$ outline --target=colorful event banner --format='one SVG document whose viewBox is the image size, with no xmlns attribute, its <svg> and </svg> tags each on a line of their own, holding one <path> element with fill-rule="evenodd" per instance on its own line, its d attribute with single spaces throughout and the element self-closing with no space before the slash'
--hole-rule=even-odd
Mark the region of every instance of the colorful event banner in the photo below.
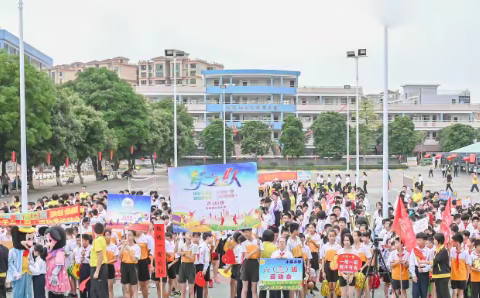
<svg viewBox="0 0 480 298">
<path fill-rule="evenodd" d="M 303 289 L 303 259 L 273 259 L 269 258 L 267 259 L 260 259 L 259 280 L 259 286 L 260 290 L 299 290 Z"/>
<path fill-rule="evenodd" d="M 297 172 L 268 172 L 266 173 L 259 173 L 258 176 L 258 183 L 261 184 L 268 182 L 274 181 L 275 179 L 282 180 L 298 180 L 297 177 L 298 177 Z"/>
<path fill-rule="evenodd" d="M 150 220 L 151 204 L 151 200 L 150 196 L 123 195 L 124 194 L 109 194 L 108 199 L 108 207 L 106 217 L 107 227 L 115 229 L 145 229 L 138 226 L 148 226 Z"/>
<path fill-rule="evenodd" d="M 181 227 L 193 232 L 200 232 L 224 230 L 235 230 L 243 228 L 258 226 L 261 222 L 259 213 L 257 209 L 259 200 L 258 193 L 257 163 L 251 162 L 250 163 L 203 165 L 187 167 L 170 168 L 168 173 L 171 199 L 171 207 L 173 211 L 172 221 Z"/>
<path fill-rule="evenodd" d="M 164 224 L 154 224 L 154 230 L 155 252 L 155 277 L 160 278 L 167 277 L 166 268 L 166 264 L 165 241 L 165 233 Z"/>
<path fill-rule="evenodd" d="M 308 182 L 312 180 L 312 172 L 310 171 L 297 171 L 297 180 L 300 181 L 308 181 Z"/>
<path fill-rule="evenodd" d="M 457 199 L 457 194 L 456 192 L 448 191 L 440 191 L 439 195 L 439 199 L 442 200 L 447 200 L 451 198 L 453 199 Z"/>
<path fill-rule="evenodd" d="M 70 207 L 66 207 L 51 209 L 41 211 L 22 213 L 4 213 L 0 214 L 0 226 L 30 225 L 53 225 L 67 223 L 76 223 L 80 222 L 82 218 L 80 208 L 80 206 L 74 206 Z"/>
</svg>

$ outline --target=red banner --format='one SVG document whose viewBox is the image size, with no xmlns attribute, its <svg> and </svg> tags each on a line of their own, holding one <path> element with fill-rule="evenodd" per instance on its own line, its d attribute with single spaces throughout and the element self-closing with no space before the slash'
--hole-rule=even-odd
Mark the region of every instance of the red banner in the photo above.
<svg viewBox="0 0 480 298">
<path fill-rule="evenodd" d="M 13 163 L 17 162 L 16 161 L 16 153 L 17 152 L 13 151 L 11 157 L 12 164 Z"/>
<path fill-rule="evenodd" d="M 70 158 L 66 157 L 66 165 L 68 168 L 69 164 L 69 159 Z"/>
<path fill-rule="evenodd" d="M 362 262 L 359 256 L 352 254 L 344 253 L 346 254 L 340 254 L 337 261 L 338 265 L 338 271 L 341 273 L 354 273 L 358 272 L 361 268 L 362 266 Z"/>
<path fill-rule="evenodd" d="M 416 244 L 416 238 L 411 220 L 410 220 L 406 211 L 405 206 L 401 198 L 399 198 L 395 211 L 396 212 L 393 224 L 393 228 L 395 232 L 400 238 L 409 252 L 410 252 L 415 248 Z"/>
<path fill-rule="evenodd" d="M 276 180 L 274 179 L 283 180 L 297 180 L 297 172 L 270 172 L 268 173 L 259 173 L 258 176 L 258 180 L 259 184 L 262 184 L 266 182 L 270 182 Z"/>
<path fill-rule="evenodd" d="M 101 161 L 102 161 L 102 152 L 98 152 L 98 160 Z"/>
<path fill-rule="evenodd" d="M 476 154 L 470 154 L 470 163 L 474 163 L 476 159 Z"/>
<path fill-rule="evenodd" d="M 110 160 L 113 160 L 114 154 L 114 150 L 110 150 Z"/>
<path fill-rule="evenodd" d="M 165 235 L 164 224 L 155 224 L 154 227 L 155 252 L 155 272 L 156 278 L 160 278 L 167 277 L 166 270 L 166 264 L 165 241 Z"/>
<path fill-rule="evenodd" d="M 51 159 L 51 155 L 49 152 L 47 155 L 47 165 L 50 165 Z"/>
<path fill-rule="evenodd" d="M 80 208 L 80 206 L 73 206 L 71 207 L 66 207 L 49 209 L 42 211 L 31 212 L 23 213 L 4 213 L 0 214 L 0 226 L 30 225 L 55 225 L 65 223 L 76 223 L 80 222 L 82 218 Z"/>
<path fill-rule="evenodd" d="M 130 149 L 130 153 L 133 154 L 134 152 L 134 146 L 131 146 Z"/>
<path fill-rule="evenodd" d="M 451 215 L 451 211 L 452 203 L 451 204 L 452 198 L 449 198 L 443 214 L 442 222 L 440 226 L 440 233 L 443 233 L 445 238 L 445 244 L 449 243 L 451 234 L 450 229 L 450 225 L 452 224 L 453 220 Z"/>
<path fill-rule="evenodd" d="M 156 162 L 157 156 L 156 152 L 155 151 L 153 154 L 153 158 Z"/>
</svg>

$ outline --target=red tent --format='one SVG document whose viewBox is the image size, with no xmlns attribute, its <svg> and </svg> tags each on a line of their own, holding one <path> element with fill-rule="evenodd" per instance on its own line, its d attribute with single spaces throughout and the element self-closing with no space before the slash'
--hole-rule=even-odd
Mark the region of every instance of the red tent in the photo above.
<svg viewBox="0 0 480 298">
<path fill-rule="evenodd" d="M 463 160 L 467 162 L 471 161 L 470 160 L 470 157 L 464 157 Z"/>
<path fill-rule="evenodd" d="M 442 156 L 442 154 L 436 154 L 435 158 L 436 156 L 436 159 L 440 159 Z"/>
<path fill-rule="evenodd" d="M 431 154 L 427 154 L 423 157 L 426 158 L 430 158 L 431 156 Z"/>
</svg>

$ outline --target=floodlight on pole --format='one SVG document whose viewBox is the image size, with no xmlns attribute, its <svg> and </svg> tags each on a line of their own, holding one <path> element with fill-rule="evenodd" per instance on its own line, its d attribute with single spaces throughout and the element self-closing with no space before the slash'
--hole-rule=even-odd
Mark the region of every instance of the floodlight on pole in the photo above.
<svg viewBox="0 0 480 298">
<path fill-rule="evenodd" d="M 367 53 L 366 49 L 358 49 L 357 51 L 358 55 L 355 55 L 355 51 L 347 51 L 347 58 L 355 58 L 356 84 L 356 88 L 355 92 L 356 96 L 356 133 L 356 175 L 355 179 L 357 187 L 360 185 L 360 181 L 359 156 L 360 155 L 359 150 L 359 69 L 358 62 L 359 58 L 363 58 L 367 57 Z"/>
<path fill-rule="evenodd" d="M 223 125 L 223 163 L 226 164 L 226 121 L 226 96 L 225 96 L 227 85 L 226 86 L 225 84 L 220 86 L 223 92 L 222 96 L 223 102 Z"/>
</svg>

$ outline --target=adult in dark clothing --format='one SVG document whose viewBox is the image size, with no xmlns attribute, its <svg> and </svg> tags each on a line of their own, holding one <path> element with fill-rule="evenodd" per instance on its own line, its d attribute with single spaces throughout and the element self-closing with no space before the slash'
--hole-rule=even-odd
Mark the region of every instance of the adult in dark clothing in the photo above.
<svg viewBox="0 0 480 298">
<path fill-rule="evenodd" d="M 458 177 L 458 170 L 459 166 L 457 162 L 455 162 L 453 169 L 454 167 L 454 177 Z"/>
<path fill-rule="evenodd" d="M 9 251 L 7 247 L 6 247 L 2 244 L 0 244 L 0 298 L 6 298 L 6 287 L 5 285 L 6 275 L 8 268 L 8 257 Z"/>
<path fill-rule="evenodd" d="M 1 175 L 2 190 L 2 194 L 3 196 L 7 195 L 8 197 L 9 193 L 9 190 L 10 178 L 7 173 L 3 173 L 2 177 Z"/>
<path fill-rule="evenodd" d="M 433 265 L 433 277 L 435 284 L 437 298 L 450 298 L 450 292 L 449 283 L 451 274 L 450 263 L 449 255 L 447 250 L 444 246 L 445 239 L 444 235 L 440 233 L 436 233 L 434 236 L 434 242 L 436 249 L 435 253 L 434 260 L 429 262 Z"/>
<path fill-rule="evenodd" d="M 287 191 L 283 191 L 282 196 L 282 201 L 283 211 L 285 212 L 291 210 L 291 201 L 289 197 L 289 195 Z"/>
<path fill-rule="evenodd" d="M 451 186 L 451 185 L 453 181 L 452 175 L 448 172 L 447 171 L 446 180 L 446 191 L 450 190 L 449 189 L 453 192 L 453 190 Z"/>
</svg>

